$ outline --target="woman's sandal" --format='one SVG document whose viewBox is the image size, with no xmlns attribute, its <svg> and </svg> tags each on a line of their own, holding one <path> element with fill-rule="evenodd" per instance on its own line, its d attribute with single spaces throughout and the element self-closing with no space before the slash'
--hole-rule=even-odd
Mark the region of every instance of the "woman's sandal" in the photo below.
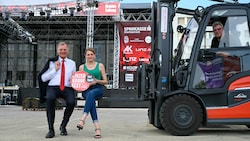
<svg viewBox="0 0 250 141">
<path fill-rule="evenodd" d="M 80 123 L 79 122 L 76 127 L 79 129 L 77 130 L 82 130 L 83 129 L 83 125 L 85 124 L 85 121 L 84 120 L 80 120 Z M 82 125 L 80 124 L 81 122 L 84 123 Z"/>
<path fill-rule="evenodd" d="M 96 139 L 100 139 L 101 138 L 101 134 L 95 134 L 94 137 Z M 101 131 L 101 130 L 102 129 L 98 128 L 94 130 L 96 131 L 95 132 L 98 130 Z"/>
</svg>

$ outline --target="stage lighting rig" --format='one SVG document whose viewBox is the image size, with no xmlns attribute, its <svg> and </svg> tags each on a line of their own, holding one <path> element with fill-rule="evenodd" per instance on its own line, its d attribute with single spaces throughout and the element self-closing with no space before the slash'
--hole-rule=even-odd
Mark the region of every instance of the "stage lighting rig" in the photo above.
<svg viewBox="0 0 250 141">
<path fill-rule="evenodd" d="M 34 36 L 26 30 L 10 17 L 9 16 L 8 20 L 2 20 L 0 19 L 1 24 L 0 25 L 0 31 L 2 31 L 7 34 L 6 35 L 8 38 L 17 39 L 25 41 L 28 41 L 30 44 L 29 40 L 31 36 L 32 37 Z"/>
<path fill-rule="evenodd" d="M 46 16 L 48 20 L 51 16 L 52 10 L 45 10 L 46 12 Z"/>
<path fill-rule="evenodd" d="M 69 8 L 70 12 L 70 16 L 74 16 L 74 13 L 76 8 L 75 7 L 71 7 Z"/>
<path fill-rule="evenodd" d="M 34 16 L 34 12 L 32 11 L 30 11 L 29 14 L 30 17 L 33 17 Z"/>
<path fill-rule="evenodd" d="M 64 14 L 68 13 L 68 9 L 66 7 L 61 11 L 63 11 L 63 15 Z"/>
<path fill-rule="evenodd" d="M 27 12 L 21 12 L 20 18 L 22 19 L 20 20 L 26 21 L 27 19 Z"/>
<path fill-rule="evenodd" d="M 87 0 L 87 2 L 86 6 L 89 7 L 94 7 L 98 8 L 98 3 L 100 3 L 96 0 Z"/>
<path fill-rule="evenodd" d="M 10 14 L 12 13 L 8 12 L 5 12 L 3 16 L 4 20 L 8 20 L 10 18 Z"/>
<path fill-rule="evenodd" d="M 40 12 L 41 17 L 42 16 L 46 15 L 45 14 L 45 13 L 42 9 Z"/>
<path fill-rule="evenodd" d="M 82 10 L 82 5 L 79 1 L 77 4 L 77 8 L 76 6 L 77 10 L 77 12 L 78 12 Z"/>
</svg>

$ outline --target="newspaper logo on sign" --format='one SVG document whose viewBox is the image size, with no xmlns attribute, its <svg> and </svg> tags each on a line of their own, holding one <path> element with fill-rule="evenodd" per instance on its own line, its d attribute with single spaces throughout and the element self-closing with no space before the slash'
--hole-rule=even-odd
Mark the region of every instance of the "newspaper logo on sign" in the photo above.
<svg viewBox="0 0 250 141">
<path fill-rule="evenodd" d="M 127 57 L 129 58 L 123 57 L 123 62 L 137 62 L 137 57 Z"/>
</svg>

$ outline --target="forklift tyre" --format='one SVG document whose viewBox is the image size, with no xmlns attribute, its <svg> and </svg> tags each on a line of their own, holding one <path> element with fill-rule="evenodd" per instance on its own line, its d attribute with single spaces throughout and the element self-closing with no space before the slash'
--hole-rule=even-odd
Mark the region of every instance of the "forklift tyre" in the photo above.
<svg viewBox="0 0 250 141">
<path fill-rule="evenodd" d="M 155 126 L 153 127 L 155 127 L 159 129 L 160 130 L 166 130 L 160 125 L 157 126 L 153 124 L 153 122 L 151 118 L 153 118 L 150 116 L 152 116 L 150 108 L 148 109 L 148 113 L 149 123 L 153 125 Z"/>
<path fill-rule="evenodd" d="M 181 136 L 185 136 L 194 134 L 199 128 L 202 124 L 203 114 L 202 115 L 202 110 L 200 105 L 195 99 L 188 95 L 183 94 L 179 94 L 171 97 L 165 100 L 162 105 L 160 111 L 160 120 L 161 124 L 165 130 L 173 135 Z"/>
</svg>

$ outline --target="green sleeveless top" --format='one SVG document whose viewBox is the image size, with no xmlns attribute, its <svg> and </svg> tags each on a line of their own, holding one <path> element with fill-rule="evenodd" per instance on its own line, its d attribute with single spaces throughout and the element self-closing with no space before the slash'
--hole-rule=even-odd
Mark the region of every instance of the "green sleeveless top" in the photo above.
<svg viewBox="0 0 250 141">
<path fill-rule="evenodd" d="M 83 70 L 89 74 L 94 76 L 97 80 L 101 80 L 102 76 L 101 78 L 101 75 L 99 67 L 99 63 L 97 62 L 96 66 L 93 70 L 89 70 L 85 64 L 84 63 L 84 67 Z"/>
</svg>

